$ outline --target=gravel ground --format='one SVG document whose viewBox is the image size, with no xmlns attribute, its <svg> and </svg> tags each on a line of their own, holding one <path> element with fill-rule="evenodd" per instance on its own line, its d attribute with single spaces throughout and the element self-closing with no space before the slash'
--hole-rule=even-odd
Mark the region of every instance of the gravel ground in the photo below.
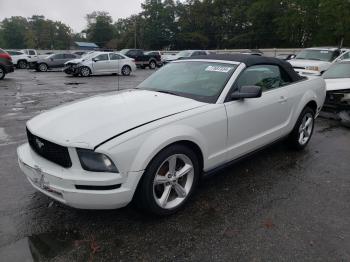
<svg viewBox="0 0 350 262">
<path fill-rule="evenodd" d="M 203 261 L 350 261 L 350 130 L 340 126 L 337 122 L 321 118 L 317 120 L 315 133 L 307 149 L 302 152 L 291 151 L 282 143 L 276 144 L 202 181 L 193 200 L 179 213 L 168 218 L 156 219 L 140 213 L 131 206 L 119 210 L 101 211 L 76 210 L 57 203 L 32 188 L 18 167 L 16 155 L 16 147 L 25 141 L 25 122 L 33 116 L 54 106 L 81 98 L 118 89 L 118 76 L 104 76 L 85 78 L 66 77 L 62 72 L 37 73 L 25 70 L 17 70 L 0 83 L 0 190 L 0 261 Z M 132 77 L 119 77 L 119 85 L 121 89 L 135 86 L 153 72 L 149 70 L 138 70 Z"/>
</svg>

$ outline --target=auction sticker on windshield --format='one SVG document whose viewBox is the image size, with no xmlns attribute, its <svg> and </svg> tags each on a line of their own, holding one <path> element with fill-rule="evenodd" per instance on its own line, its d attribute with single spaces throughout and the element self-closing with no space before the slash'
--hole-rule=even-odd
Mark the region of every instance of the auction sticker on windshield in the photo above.
<svg viewBox="0 0 350 262">
<path fill-rule="evenodd" d="M 228 73 L 232 68 L 233 70 L 233 67 L 221 66 L 208 66 L 205 70 L 205 71 L 212 72 L 217 72 Z"/>
</svg>

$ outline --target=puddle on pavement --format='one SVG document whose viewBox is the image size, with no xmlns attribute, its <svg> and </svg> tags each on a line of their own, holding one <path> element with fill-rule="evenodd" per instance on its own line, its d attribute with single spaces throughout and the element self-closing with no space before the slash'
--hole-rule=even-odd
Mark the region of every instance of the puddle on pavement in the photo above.
<svg viewBox="0 0 350 262">
<path fill-rule="evenodd" d="M 76 248 L 85 248 L 87 252 L 92 245 L 92 240 L 84 240 L 77 231 L 67 231 L 63 232 L 56 232 L 46 233 L 35 235 L 29 236 L 11 244 L 0 248 L 0 257 L 2 261 L 47 261 L 52 259 L 58 256 L 66 253 Z"/>
</svg>

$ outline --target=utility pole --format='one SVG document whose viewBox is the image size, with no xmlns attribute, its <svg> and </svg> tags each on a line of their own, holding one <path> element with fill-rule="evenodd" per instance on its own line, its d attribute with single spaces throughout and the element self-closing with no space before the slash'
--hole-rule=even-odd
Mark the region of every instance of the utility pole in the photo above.
<svg viewBox="0 0 350 262">
<path fill-rule="evenodd" d="M 136 49 L 137 41 L 136 37 L 137 39 L 137 29 L 136 31 L 137 27 L 137 21 L 135 17 L 134 33 L 134 48 Z"/>
</svg>

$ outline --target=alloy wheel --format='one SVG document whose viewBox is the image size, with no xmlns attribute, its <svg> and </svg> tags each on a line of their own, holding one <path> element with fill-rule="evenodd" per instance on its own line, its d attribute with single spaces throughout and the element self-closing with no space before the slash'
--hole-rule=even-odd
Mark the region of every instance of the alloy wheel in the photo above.
<svg viewBox="0 0 350 262">
<path fill-rule="evenodd" d="M 155 69 L 156 67 L 156 65 L 154 61 L 151 61 L 149 65 L 150 69 Z"/>
<path fill-rule="evenodd" d="M 126 76 L 130 75 L 131 70 L 130 69 L 128 66 L 124 66 L 122 69 L 122 73 L 125 77 Z"/>
<path fill-rule="evenodd" d="M 82 76 L 85 77 L 89 76 L 90 74 L 90 70 L 86 67 L 81 68 L 81 72 L 80 70 Z"/>
<path fill-rule="evenodd" d="M 194 171 L 193 164 L 190 158 L 183 154 L 176 154 L 170 156 L 162 163 L 158 169 L 154 178 L 153 187 L 153 195 L 156 203 L 162 208 L 166 209 L 170 209 L 178 207 L 187 197 L 193 185 L 194 179 Z"/>
<path fill-rule="evenodd" d="M 311 136 L 313 127 L 313 123 L 314 119 L 311 113 L 308 113 L 304 115 L 303 119 L 299 128 L 299 137 L 298 141 L 300 145 L 305 145 L 309 140 Z"/>
<path fill-rule="evenodd" d="M 46 72 L 48 68 L 47 65 L 42 63 L 42 64 L 39 65 L 39 71 L 44 72 Z"/>
</svg>

